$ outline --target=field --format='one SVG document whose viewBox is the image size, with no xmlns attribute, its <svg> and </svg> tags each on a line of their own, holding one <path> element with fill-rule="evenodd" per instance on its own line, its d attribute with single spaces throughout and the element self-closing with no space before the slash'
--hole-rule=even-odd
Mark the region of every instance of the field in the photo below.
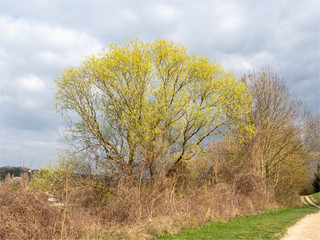
<svg viewBox="0 0 320 240">
<path fill-rule="evenodd" d="M 304 207 L 299 208 L 289 208 L 267 213 L 261 215 L 238 218 L 236 220 L 229 222 L 223 222 L 211 225 L 209 225 L 196 229 L 184 230 L 181 234 L 174 236 L 165 236 L 159 239 L 221 239 L 279 239 L 284 236 L 286 229 L 302 218 L 306 215 L 312 213 L 316 213 L 315 209 Z"/>
</svg>

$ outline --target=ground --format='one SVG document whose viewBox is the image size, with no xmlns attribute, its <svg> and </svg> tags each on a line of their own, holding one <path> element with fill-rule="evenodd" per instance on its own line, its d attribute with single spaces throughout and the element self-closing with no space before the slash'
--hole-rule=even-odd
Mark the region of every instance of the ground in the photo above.
<svg viewBox="0 0 320 240">
<path fill-rule="evenodd" d="M 283 240 L 299 240 L 303 239 L 304 240 L 319 240 L 320 238 L 320 211 L 317 213 L 308 215 L 299 221 L 293 226 L 288 229 L 286 234 L 284 238 L 281 239 Z"/>
</svg>

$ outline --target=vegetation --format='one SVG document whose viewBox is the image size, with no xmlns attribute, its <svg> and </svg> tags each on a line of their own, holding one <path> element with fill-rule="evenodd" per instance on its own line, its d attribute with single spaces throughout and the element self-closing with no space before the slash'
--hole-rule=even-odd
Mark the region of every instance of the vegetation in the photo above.
<svg viewBox="0 0 320 240">
<path fill-rule="evenodd" d="M 313 194 L 309 196 L 312 201 L 319 206 L 320 206 L 320 192 Z"/>
<path fill-rule="evenodd" d="M 5 181 L 1 183 L 0 188 L 0 239 L 67 239 L 89 238 L 92 236 L 100 236 L 98 230 L 99 230 L 98 223 L 95 218 L 86 211 L 79 209 L 72 211 L 69 206 L 62 205 L 57 206 L 48 200 L 48 195 L 44 193 L 32 191 L 27 174 L 23 174 L 18 182 L 8 176 Z"/>
<path fill-rule="evenodd" d="M 147 239 L 167 234 L 176 234 L 182 229 L 195 227 L 210 222 L 214 223 L 224 219 L 229 220 L 243 215 L 256 214 L 281 205 L 291 206 L 300 204 L 298 195 L 303 189 L 313 192 L 311 178 L 319 161 L 319 116 L 313 117 L 299 99 L 291 95 L 284 82 L 272 70 L 266 69 L 245 75 L 239 82 L 231 72 L 226 72 L 221 66 L 205 57 L 189 53 L 186 47 L 166 40 L 159 39 L 150 44 L 136 40 L 110 45 L 108 50 L 87 57 L 80 66 L 67 68 L 57 79 L 55 108 L 68 120 L 66 135 L 71 147 L 60 153 L 58 164 L 40 169 L 33 173 L 30 181 L 13 181 L 9 175 L 0 186 L 0 192 L 9 192 L 1 197 L 6 204 L 0 205 L 1 219 L 2 238 L 103 238 Z M 18 221 L 17 212 L 26 215 Z"/>
<path fill-rule="evenodd" d="M 32 238 L 60 238 L 64 239 L 91 238 L 102 238 L 106 236 L 110 238 L 139 239 L 147 239 L 166 234 L 176 234 L 183 228 L 193 228 L 210 221 L 216 221 L 220 219 L 232 219 L 239 215 L 256 214 L 266 208 L 274 207 L 259 186 L 259 181 L 255 181 L 250 175 L 242 175 L 241 178 L 247 182 L 252 181 L 251 183 L 257 190 L 246 193 L 237 191 L 231 185 L 241 184 L 240 182 L 231 184 L 222 183 L 214 186 L 205 186 L 197 187 L 190 184 L 188 189 L 179 187 L 176 179 L 167 179 L 161 182 L 136 184 L 135 180 L 126 177 L 122 178 L 115 184 L 111 184 L 108 188 L 93 177 L 81 180 L 82 176 L 74 175 L 75 165 L 69 164 L 63 163 L 58 167 L 36 173 L 35 177 L 29 182 L 27 177 L 20 181 L 14 181 L 9 177 L 0 186 L 0 197 L 1 203 L 0 208 L 1 220 L 0 227 L 7 230 L 1 232 L 1 239 Z M 56 198 L 53 202 L 47 199 Z M 51 179 L 47 183 L 46 178 Z"/>
<path fill-rule="evenodd" d="M 4 178 L 9 174 L 11 175 L 9 176 L 19 177 L 24 173 L 30 173 L 31 171 L 30 169 L 22 167 L 12 167 L 6 166 L 8 167 L 0 167 L 0 180 L 6 179 Z"/>
<path fill-rule="evenodd" d="M 267 69 L 263 71 L 251 73 L 244 77 L 244 81 L 250 86 L 254 101 L 254 105 L 250 120 L 256 128 L 256 135 L 247 137 L 248 141 L 243 144 L 244 150 L 247 155 L 246 161 L 253 167 L 253 171 L 272 182 L 278 201 L 285 202 L 289 200 L 287 196 L 297 196 L 302 187 L 308 183 L 310 174 L 309 169 L 313 169 L 317 160 L 319 161 L 319 146 L 314 145 L 317 137 L 311 129 L 317 129 L 317 121 L 303 105 L 302 101 L 291 94 L 283 81 L 275 73 Z"/>
<path fill-rule="evenodd" d="M 314 213 L 317 211 L 313 209 L 305 207 L 301 208 L 291 208 L 278 210 L 275 212 L 271 212 L 256 216 L 244 217 L 224 223 L 223 222 L 205 226 L 197 229 L 183 230 L 181 234 L 169 237 L 168 235 L 160 238 L 161 239 L 198 239 L 260 239 L 280 239 L 284 236 L 286 229 L 292 225 L 298 220 L 307 214 Z"/>
<path fill-rule="evenodd" d="M 320 161 L 317 166 L 317 170 L 315 174 L 314 173 L 314 178 L 312 182 L 313 192 L 317 193 L 320 192 Z M 320 122 L 319 123 L 320 125 Z"/>
<path fill-rule="evenodd" d="M 244 125 L 242 120 L 246 118 L 251 106 L 251 96 L 245 85 L 237 80 L 232 73 L 226 71 L 219 65 L 204 57 L 188 53 L 186 47 L 166 40 L 159 39 L 151 43 L 145 43 L 137 40 L 133 40 L 120 44 L 112 44 L 107 51 L 88 57 L 80 67 L 72 67 L 65 69 L 62 75 L 57 78 L 56 108 L 69 120 L 70 126 L 69 132 L 72 139 L 77 140 L 81 147 L 97 153 L 99 162 L 113 172 L 128 175 L 141 170 L 150 177 L 159 176 L 164 172 L 168 175 L 175 171 L 180 164 L 192 158 L 197 152 L 198 146 L 202 144 L 204 140 L 213 135 L 225 135 L 236 128 L 240 131 L 252 131 L 249 124 Z M 169 164 L 170 168 L 162 169 Z"/>
</svg>

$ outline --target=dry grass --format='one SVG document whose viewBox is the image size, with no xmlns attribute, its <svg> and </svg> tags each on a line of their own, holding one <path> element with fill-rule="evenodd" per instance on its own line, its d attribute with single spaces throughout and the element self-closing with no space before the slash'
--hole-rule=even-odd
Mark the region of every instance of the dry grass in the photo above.
<svg viewBox="0 0 320 240">
<path fill-rule="evenodd" d="M 29 190 L 27 183 L 23 178 L 21 181 L 14 181 L 8 178 L 7 177 L 6 181 L 1 183 L 0 190 L 0 215 L 1 219 L 0 226 L 1 229 L 0 234 L 0 239 L 46 239 L 87 238 L 94 235 L 98 237 L 99 228 L 94 217 L 79 209 L 75 211 L 65 206 L 53 206 L 46 195 Z"/>
<path fill-rule="evenodd" d="M 127 179 L 124 181 L 120 181 L 113 191 L 115 193 L 114 200 L 100 212 L 102 218 L 106 221 L 117 227 L 109 229 L 110 234 L 123 238 L 134 239 L 145 239 L 166 234 L 174 234 L 184 228 L 196 227 L 210 221 L 215 222 L 221 219 L 230 219 L 243 214 L 255 214 L 267 208 L 275 207 L 271 203 L 269 195 L 265 193 L 262 180 L 251 174 L 243 174 L 236 177 L 232 183 L 222 183 L 214 185 L 206 185 L 199 187 L 196 186 L 187 188 L 182 184 L 178 185 L 176 179 L 164 179 L 156 181 L 153 183 L 135 184 Z"/>
<path fill-rule="evenodd" d="M 102 238 L 106 236 L 110 238 L 133 239 L 148 239 L 165 234 L 175 234 L 184 228 L 196 227 L 210 221 L 214 222 L 223 219 L 230 219 L 243 214 L 254 214 L 266 208 L 271 207 L 269 199 L 262 187 L 263 183 L 261 179 L 251 174 L 236 175 L 232 182 L 198 186 L 192 182 L 190 177 L 178 176 L 167 178 L 157 179 L 153 181 L 143 181 L 136 177 L 122 177 L 104 193 L 108 197 L 90 187 L 71 192 L 64 200 L 64 206 L 56 207 L 47 201 L 47 196 L 29 189 L 27 181 L 14 182 L 7 179 L 0 187 L 1 239 L 55 239 Z M 90 194 L 92 194 L 89 199 L 94 199 L 94 194 L 98 194 L 97 198 L 109 200 L 90 204 L 82 204 L 87 201 Z"/>
</svg>

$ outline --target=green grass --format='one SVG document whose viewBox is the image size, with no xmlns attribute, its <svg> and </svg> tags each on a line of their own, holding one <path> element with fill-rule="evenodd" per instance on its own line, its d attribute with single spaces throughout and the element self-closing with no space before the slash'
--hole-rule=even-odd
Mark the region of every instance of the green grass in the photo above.
<svg viewBox="0 0 320 240">
<path fill-rule="evenodd" d="M 158 239 L 182 239 L 186 240 L 197 239 L 226 239 L 230 240 L 235 239 L 279 239 L 284 236 L 287 228 L 295 224 L 301 218 L 308 214 L 317 212 L 317 210 L 306 207 L 302 207 L 298 208 L 289 208 L 263 214 L 262 215 L 252 216 L 245 218 L 239 218 L 227 223 L 218 223 L 206 226 L 196 229 L 190 229 L 182 231 L 181 234 L 174 236 L 164 236 Z"/>
<path fill-rule="evenodd" d="M 314 202 L 318 205 L 320 205 L 320 192 L 313 194 L 309 196 L 312 200 Z"/>
</svg>

